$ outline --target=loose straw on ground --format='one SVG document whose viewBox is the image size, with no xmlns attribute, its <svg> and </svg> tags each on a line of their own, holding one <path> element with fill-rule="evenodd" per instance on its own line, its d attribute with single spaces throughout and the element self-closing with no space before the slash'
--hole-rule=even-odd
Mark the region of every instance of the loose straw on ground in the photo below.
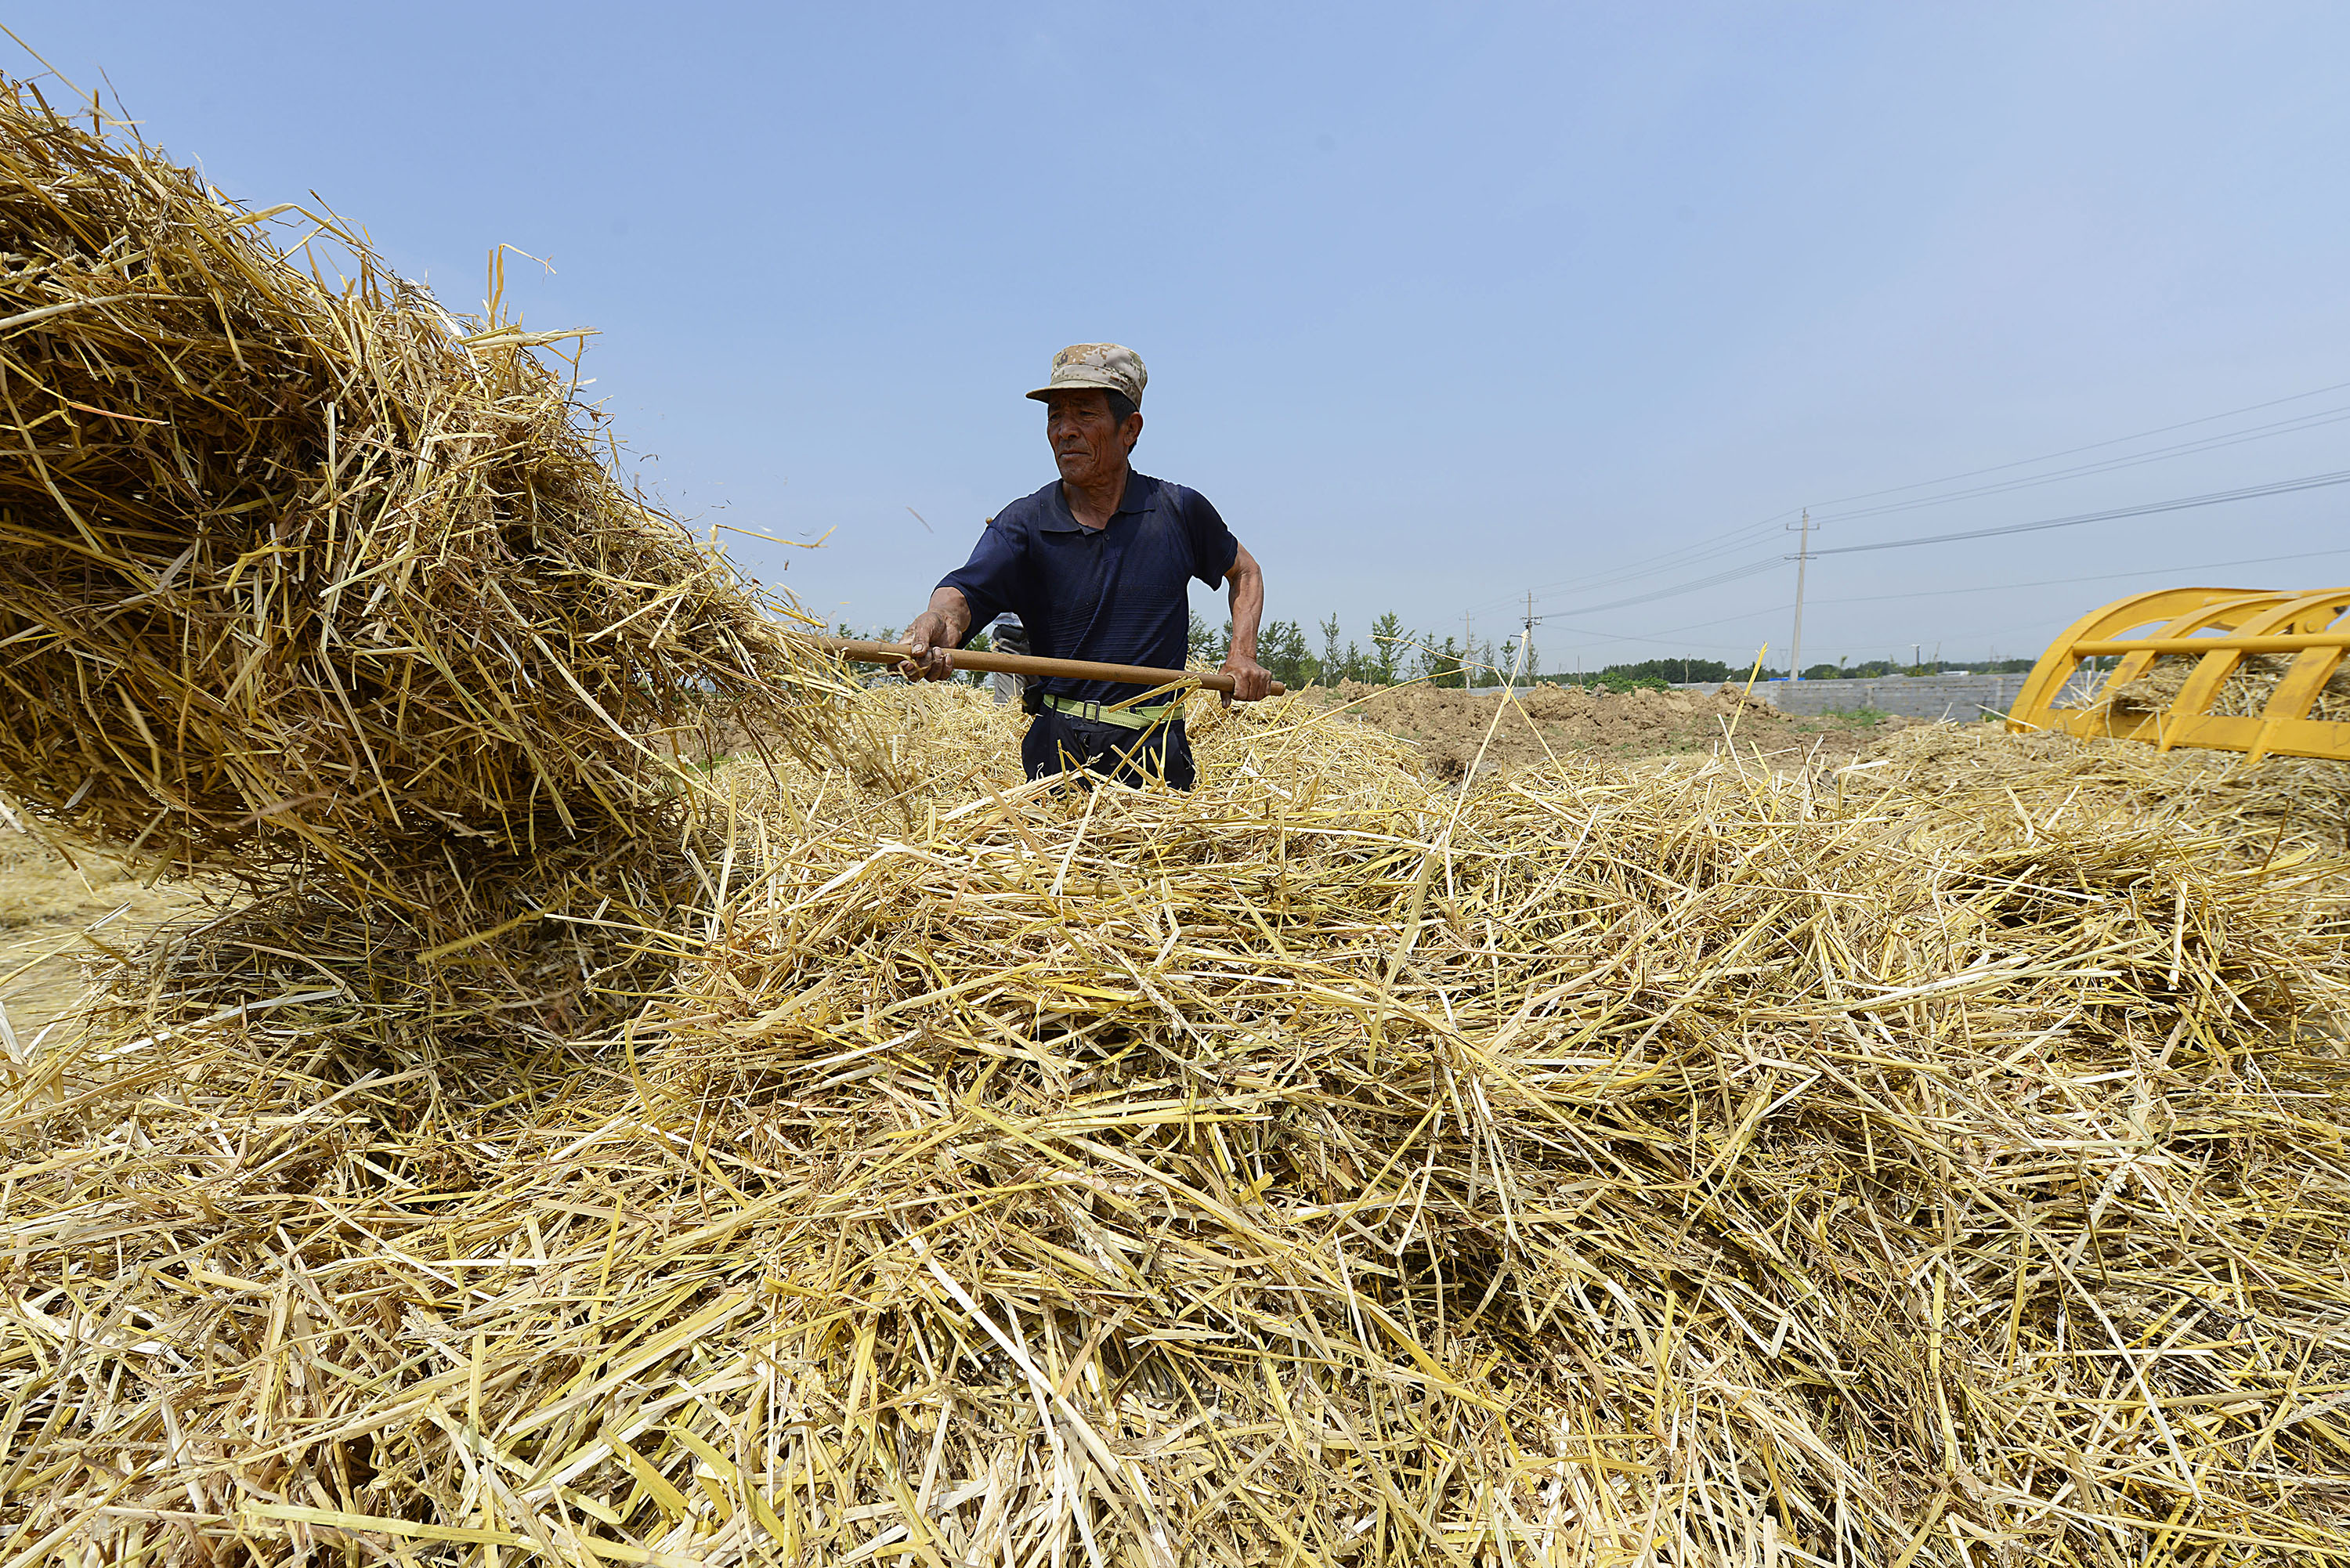
<svg viewBox="0 0 2350 1568">
<path fill-rule="evenodd" d="M 1018 780 L 1014 717 L 962 691 L 861 699 L 930 761 L 933 793 L 913 802 L 802 766 L 730 765 L 732 869 L 676 990 L 564 1075 L 485 1057 L 463 1087 L 405 1059 L 352 1060 L 296 1005 L 231 1027 L 139 1011 L 17 1086 L 5 1235 L 27 1271 L 5 1340 L 15 1430 L 46 1434 L 8 1485 L 12 1550 L 77 1540 L 190 1559 L 237 1541 L 463 1561 L 1177 1563 L 2326 1562 L 2350 1556 L 2350 1359 L 2344 865 L 2335 826 L 2296 806 L 2296 774 L 2258 782 L 2151 752 L 1929 730 L 1822 789 L 1707 761 L 1497 780 L 1465 795 L 1409 961 L 1385 984 L 1412 886 L 1452 805 L 1375 731 L 1286 713 L 1195 712 L 1201 789 L 1067 794 Z"/>
</svg>

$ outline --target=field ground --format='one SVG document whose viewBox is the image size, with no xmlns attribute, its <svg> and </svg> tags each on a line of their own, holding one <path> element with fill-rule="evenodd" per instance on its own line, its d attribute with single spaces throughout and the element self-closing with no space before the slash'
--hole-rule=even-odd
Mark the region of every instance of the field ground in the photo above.
<svg viewBox="0 0 2350 1568">
<path fill-rule="evenodd" d="M 1547 691 L 1526 698 L 1495 721 L 1496 694 L 1446 690 L 1353 688 L 1311 694 L 1329 706 L 1342 706 L 1415 745 L 1430 773 L 1440 778 L 1460 778 L 1491 731 L 1484 766 L 1541 766 L 1552 760 L 1618 763 L 1714 751 L 1728 744 L 1779 771 L 1849 763 L 1908 721 L 1837 715 L 1794 721 L 1730 694 L 1638 691 L 1618 696 Z M 12 1037 L 22 1053 L 70 1006 L 84 986 L 88 963 L 137 949 L 158 928 L 231 896 L 231 888 L 169 879 L 147 885 L 104 858 L 78 852 L 71 859 L 0 820 L 0 1045 Z"/>
<path fill-rule="evenodd" d="M 219 964 L 99 1039 L 57 1020 L 21 1086 L 6 1228 L 48 1277 L 0 1319 L 22 1406 L 60 1462 L 20 1485 L 8 1524 L 128 1563 L 183 1528 L 191 1560 L 276 1528 L 290 1558 L 328 1527 L 393 1559 L 408 1529 L 527 1548 L 557 1527 L 645 1561 L 762 1561 L 785 1540 L 838 1562 L 924 1528 L 945 1562 L 1042 1561 L 1083 1529 L 1124 1531 L 1100 1560 L 1145 1561 L 1150 1520 L 1058 1457 L 1092 1441 L 1187 1545 L 1157 1562 L 1436 1562 L 1451 1538 L 1528 1544 L 1455 1561 L 1775 1563 L 2027 1563 L 2210 1565 L 2206 1539 L 2280 1543 L 2263 1563 L 2349 1559 L 2350 1444 L 2315 1396 L 2350 1386 L 2345 1347 L 2343 770 L 2000 732 L 1995 725 L 1791 722 L 1731 694 L 1336 692 L 1353 717 L 1299 723 L 1312 703 L 1193 711 L 1200 796 L 1020 788 L 1014 711 L 968 688 L 886 689 L 843 709 L 834 766 L 724 760 L 709 774 L 727 835 L 706 928 L 619 1034 L 489 1035 L 472 1002 L 419 1015 L 417 968 L 386 968 L 394 1002 L 211 1028 L 283 972 Z M 127 945 L 202 898 L 78 869 L 16 837 L 0 886 L 24 956 L 81 940 Z M 378 963 L 330 918 L 223 935 L 247 953 Z M 548 1502 L 472 1487 L 476 1449 L 567 1478 Z M 65 959 L 19 1006 L 19 1033 L 71 985 Z"/>
<path fill-rule="evenodd" d="M 1733 745 L 1742 758 L 1763 760 L 1777 770 L 1850 763 L 1885 736 L 1915 722 L 1870 713 L 1791 719 L 1762 701 L 1745 700 L 1729 686 L 1713 692 L 1636 691 L 1620 695 L 1555 687 L 1539 689 L 1503 708 L 1496 692 L 1425 688 L 1371 688 L 1350 683 L 1334 691 L 1316 691 L 1309 695 L 1333 708 L 1342 708 L 1416 745 L 1431 774 L 1447 780 L 1462 776 L 1482 746 L 1486 766 L 1538 766 L 1553 760 L 1628 762 L 1649 757 L 1713 753 Z"/>
<path fill-rule="evenodd" d="M 77 854 L 72 860 L 11 826 L 0 822 L 0 1044 L 13 1037 L 12 1055 L 30 1049 L 35 1039 L 71 1003 L 84 985 L 85 961 L 135 949 L 161 924 L 205 906 L 205 888 L 187 881 L 164 881 L 147 887 L 102 857 Z"/>
</svg>

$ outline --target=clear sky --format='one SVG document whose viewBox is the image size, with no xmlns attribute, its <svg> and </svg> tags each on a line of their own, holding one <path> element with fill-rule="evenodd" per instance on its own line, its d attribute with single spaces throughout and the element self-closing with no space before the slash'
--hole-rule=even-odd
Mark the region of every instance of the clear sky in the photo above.
<svg viewBox="0 0 2350 1568">
<path fill-rule="evenodd" d="M 2335 5 L 1022 5 L 409 4 L 395 7 L 26 0 L 8 24 L 69 78 L 113 88 L 150 138 L 255 205 L 318 194 L 456 309 L 477 307 L 488 248 L 504 243 L 552 264 L 510 271 L 510 298 L 532 327 L 598 327 L 588 370 L 655 492 L 684 517 L 830 543 L 812 553 L 729 535 L 737 556 L 833 621 L 902 626 L 995 509 L 1053 477 L 1030 388 L 1064 342 L 1122 340 L 1151 369 L 1139 467 L 1203 490 L 1266 566 L 1269 618 L 1340 617 L 1356 638 L 1386 608 L 1422 629 L 1501 631 L 1534 589 L 1546 668 L 1674 653 L 1783 657 L 1794 576 L 1778 524 L 1811 506 L 1822 547 L 2054 518 L 2350 469 L 2350 385 L 2349 354 L 2350 10 Z M 1811 566 L 1804 662 L 1939 644 L 1949 659 L 2034 652 L 2072 617 L 2132 589 L 2192 582 L 2319 587 L 2350 580 L 2350 484 L 2004 538 L 1823 557 Z M 1879 500 L 1930 500 L 2095 462 L 2100 470 L 1868 517 L 1845 499 L 2222 415 L 2229 418 Z M 1616 605 L 1752 565 L 1762 569 L 1711 588 Z M 2205 450 L 2114 465 L 2193 440 Z"/>
</svg>

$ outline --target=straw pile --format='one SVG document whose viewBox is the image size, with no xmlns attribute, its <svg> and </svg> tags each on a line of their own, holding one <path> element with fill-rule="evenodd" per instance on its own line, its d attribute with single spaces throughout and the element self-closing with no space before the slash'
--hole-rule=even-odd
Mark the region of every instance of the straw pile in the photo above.
<svg viewBox="0 0 2350 1568">
<path fill-rule="evenodd" d="M 413 1056 L 354 1054 L 296 1004 L 235 1024 L 127 1010 L 109 1033 L 20 1077 L 5 1127 L 19 1294 L 0 1340 L 8 1551 L 174 1561 L 328 1550 L 357 1561 L 1549 1563 L 2319 1562 L 2350 1557 L 2349 965 L 2340 841 L 2279 792 L 2229 784 L 2201 758 L 1932 731 L 1838 778 L 1777 780 L 1725 758 L 1436 790 L 1377 732 L 1288 711 L 1200 715 L 1200 792 L 1052 794 L 1014 782 L 1010 719 L 961 691 L 866 699 L 930 759 L 936 794 L 889 802 L 840 771 L 722 770 L 737 804 L 677 989 L 559 1078 L 484 1055 L 462 1082 Z"/>
<path fill-rule="evenodd" d="M 2246 654 L 2214 695 L 2209 711 L 2222 716 L 2260 716 L 2265 712 L 2272 692 L 2293 662 L 2293 655 Z M 2156 659 L 2142 676 L 2114 690 L 2105 704 L 2120 712 L 2151 712 L 2169 706 L 2200 661 L 2199 656 L 2168 655 Z M 2350 663 L 2344 664 L 2320 687 L 2307 712 L 2294 716 L 2337 722 L 2350 720 Z"/>
<path fill-rule="evenodd" d="M 341 922 L 360 965 L 330 977 L 355 998 L 424 997 L 446 1019 L 502 1008 L 557 1033 L 615 958 L 573 920 L 647 921 L 680 898 L 677 732 L 714 702 L 759 710 L 764 731 L 793 742 L 817 735 L 787 705 L 800 671 L 754 588 L 607 472 L 595 423 L 535 348 L 571 334 L 527 334 L 499 319 L 495 283 L 484 319 L 461 321 L 394 276 L 331 220 L 310 229 L 339 242 L 352 278 L 338 288 L 270 242 L 272 213 L 245 212 L 151 149 L 67 122 L 19 87 L 0 87 L 0 785 L 56 829 L 158 867 L 214 867 L 270 889 L 297 926 Z M 463 952 L 453 971 L 405 957 Z"/>
<path fill-rule="evenodd" d="M 193 178 L 12 100 L 0 109 L 0 220 L 9 226 L 0 367 L 17 442 L 0 457 L 0 778 L 55 826 L 135 853 L 245 868 L 255 902 L 122 962 L 86 1035 L 6 1070 L 0 1105 L 0 1561 L 1118 1564 L 2303 1563 L 2350 1558 L 2350 921 L 2337 773 L 2224 773 L 2207 758 L 1935 732 L 1837 774 L 1705 761 L 1430 782 L 1390 737 L 1291 705 L 1198 712 L 1199 792 L 1068 791 L 1019 782 L 1011 716 L 963 690 L 785 701 L 843 686 L 775 648 L 757 598 L 605 474 L 559 381 L 495 320 L 457 325 L 367 263 L 342 293 L 297 272 Z M 702 778 L 671 763 L 681 727 L 715 711 L 780 746 Z"/>
</svg>

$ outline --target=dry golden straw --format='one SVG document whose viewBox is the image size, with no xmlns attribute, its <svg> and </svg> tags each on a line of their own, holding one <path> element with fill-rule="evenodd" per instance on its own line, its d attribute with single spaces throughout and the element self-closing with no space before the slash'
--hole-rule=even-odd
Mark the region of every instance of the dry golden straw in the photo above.
<svg viewBox="0 0 2350 1568">
<path fill-rule="evenodd" d="M 300 875 L 116 965 L 87 1030 L 15 1054 L 0 1098 L 0 1562 L 1062 1565 L 2219 1564 L 2350 1560 L 2350 867 L 2339 770 L 1929 729 L 1839 771 L 1764 765 L 1726 720 L 1717 755 L 1617 770 L 1560 764 L 1440 786 L 1376 728 L 1298 703 L 1191 710 L 1201 784 L 1192 794 L 1024 783 L 1011 715 L 965 688 L 846 692 L 768 648 L 760 607 L 608 482 L 527 357 L 432 335 L 390 284 L 262 311 L 273 255 L 166 166 L 17 107 L 0 170 L 24 313 L 72 298 L 1 343 L 21 446 L 0 468 L 8 510 L 5 776 L 51 822 L 140 854 L 271 856 Z M 751 742 L 704 778 L 652 758 L 709 697 Z M 166 424 L 139 441 L 50 414 L 34 389 Z M 840 700 L 757 711 L 764 670 Z M 292 434 L 322 399 L 337 410 L 333 457 Z M 496 877 L 453 852 L 473 832 L 508 859 Z"/>
<path fill-rule="evenodd" d="M 0 787 L 53 827 L 154 866 L 203 867 L 241 876 L 306 925 L 358 908 L 363 971 L 331 977 L 357 997 L 415 997 L 444 1021 L 503 1008 L 505 1021 L 558 1029 L 585 1008 L 616 957 L 573 921 L 650 919 L 679 895 L 679 732 L 719 705 L 752 711 L 782 744 L 822 740 L 788 704 L 834 681 L 779 639 L 772 605 L 608 472 L 594 421 L 535 348 L 574 334 L 528 334 L 498 317 L 496 277 L 485 317 L 461 321 L 394 276 L 329 218 L 292 254 L 271 244 L 271 213 L 244 212 L 153 151 L 53 115 L 24 88 L 0 87 Z M 320 234 L 340 241 L 353 276 L 338 286 L 300 264 Z"/>
<path fill-rule="evenodd" d="M 47 113 L 13 88 L 0 103 L 0 230 L 8 255 L 0 294 L 0 401 L 9 419 L 0 477 L 0 634 L 13 719 L 0 758 L 9 789 L 91 837 L 217 857 L 284 836 L 333 861 L 355 857 L 355 841 L 432 828 L 513 842 L 643 807 L 668 782 L 641 740 L 709 697 L 760 694 L 774 673 L 774 630 L 732 571 L 611 478 L 568 385 L 530 350 L 578 334 L 528 334 L 496 318 L 463 322 L 393 276 L 336 224 L 357 276 L 333 288 L 270 244 L 261 221 L 142 147 L 117 144 Z"/>
<path fill-rule="evenodd" d="M 1200 792 L 1061 794 L 1016 782 L 1010 719 L 964 691 L 865 698 L 933 763 L 936 794 L 892 803 L 838 771 L 728 767 L 731 838 L 713 828 L 704 924 L 679 939 L 680 984 L 572 1068 L 479 1058 L 461 1084 L 416 1054 L 353 1054 L 309 1002 L 212 1022 L 143 1007 L 17 1078 L 5 1232 L 24 1282 L 6 1329 L 9 1548 L 177 1560 L 313 1549 L 359 1560 L 740 1563 L 2310 1563 L 2350 1557 L 2345 887 L 2339 826 L 2197 758 L 1934 731 L 1838 777 L 1780 779 L 1727 758 L 1438 791 L 1399 763 L 1393 742 L 1343 721 L 1199 711 Z"/>
</svg>

